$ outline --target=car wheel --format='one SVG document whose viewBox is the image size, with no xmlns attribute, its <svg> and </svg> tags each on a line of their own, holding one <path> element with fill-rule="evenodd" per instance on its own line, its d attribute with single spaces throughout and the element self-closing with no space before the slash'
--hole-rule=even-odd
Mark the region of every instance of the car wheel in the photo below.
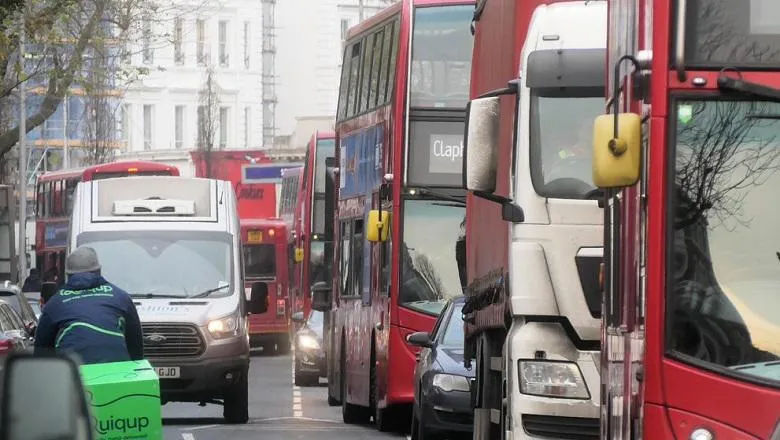
<svg viewBox="0 0 780 440">
<path fill-rule="evenodd" d="M 247 423 L 249 418 L 248 409 L 248 378 L 247 380 L 248 369 L 243 372 L 241 380 L 236 384 L 227 389 L 224 399 L 223 415 L 226 422 L 234 424 L 242 424 Z"/>
</svg>

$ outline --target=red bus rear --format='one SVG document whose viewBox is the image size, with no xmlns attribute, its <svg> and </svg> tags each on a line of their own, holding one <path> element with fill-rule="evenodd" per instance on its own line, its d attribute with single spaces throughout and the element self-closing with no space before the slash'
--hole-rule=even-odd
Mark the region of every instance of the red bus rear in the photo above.
<svg viewBox="0 0 780 440">
<path fill-rule="evenodd" d="M 302 201 L 300 188 L 302 184 L 303 167 L 282 169 L 282 184 L 279 207 L 280 216 L 288 231 L 287 237 L 288 241 L 287 253 L 289 270 L 288 283 L 289 300 L 288 305 L 291 314 L 297 311 L 304 311 L 304 296 L 300 294 L 301 278 L 301 267 L 299 263 L 303 261 L 303 249 L 297 250 L 299 238 L 301 234 L 300 218 L 301 214 L 300 205 Z"/>
<path fill-rule="evenodd" d="M 282 354 L 290 351 L 290 313 L 287 305 L 289 269 L 287 229 L 283 221 L 277 218 L 271 219 L 253 219 L 241 220 L 241 235 L 243 251 L 245 280 L 245 288 L 248 295 L 253 283 L 260 281 L 268 284 L 268 298 L 269 308 L 267 313 L 249 315 L 249 334 L 252 347 L 262 347 L 264 352 L 272 350 Z"/>
<path fill-rule="evenodd" d="M 325 244 L 333 239 L 326 234 L 325 195 L 326 161 L 335 159 L 335 133 L 331 131 L 317 131 L 312 136 L 307 146 L 306 156 L 299 180 L 294 221 L 297 228 L 295 237 L 296 251 L 300 260 L 295 268 L 295 278 L 298 283 L 293 290 L 296 296 L 293 302 L 296 311 L 302 311 L 307 318 L 311 309 L 311 286 L 317 282 L 328 280 L 325 273 Z"/>
<path fill-rule="evenodd" d="M 313 297 L 313 309 L 329 311 L 328 375 L 329 402 L 340 402 L 345 423 L 366 423 L 372 415 L 379 430 L 409 430 L 414 393 L 414 368 L 417 351 L 405 338 L 415 331 L 430 331 L 448 298 L 463 294 L 455 252 L 465 215 L 465 192 L 462 188 L 462 145 L 470 80 L 473 39 L 469 29 L 474 13 L 473 0 L 401 0 L 350 30 L 345 47 L 336 123 L 338 178 L 334 179 L 335 220 L 333 224 L 333 270 L 332 293 L 317 287 Z"/>
<path fill-rule="evenodd" d="M 36 265 L 45 281 L 62 281 L 64 274 L 64 264 L 73 192 L 79 182 L 110 178 L 134 176 L 180 176 L 178 167 L 154 162 L 142 161 L 120 161 L 83 168 L 44 173 L 38 177 L 36 185 L 36 236 L 35 241 Z"/>
</svg>

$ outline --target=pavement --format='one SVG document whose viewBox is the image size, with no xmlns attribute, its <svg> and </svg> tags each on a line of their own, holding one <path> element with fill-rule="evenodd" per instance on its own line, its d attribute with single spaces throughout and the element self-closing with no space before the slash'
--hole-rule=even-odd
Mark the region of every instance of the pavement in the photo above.
<svg viewBox="0 0 780 440">
<path fill-rule="evenodd" d="M 345 425 L 341 418 L 341 408 L 328 406 L 326 381 L 322 379 L 319 387 L 298 387 L 293 385 L 293 366 L 292 355 L 266 355 L 260 351 L 254 352 L 250 365 L 250 422 L 244 425 L 228 425 L 223 423 L 221 406 L 211 404 L 201 407 L 197 404 L 169 403 L 163 407 L 164 440 L 291 440 L 295 439 L 338 440 L 390 439 L 402 440 L 408 437 L 398 434 L 381 433 L 372 425 L 363 426 Z"/>
</svg>

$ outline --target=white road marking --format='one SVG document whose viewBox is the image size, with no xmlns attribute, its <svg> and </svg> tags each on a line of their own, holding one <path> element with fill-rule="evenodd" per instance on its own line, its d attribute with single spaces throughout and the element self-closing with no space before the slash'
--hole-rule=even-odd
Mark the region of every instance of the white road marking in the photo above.
<svg viewBox="0 0 780 440">
<path fill-rule="evenodd" d="M 299 396 L 294 396 L 293 399 L 293 403 L 296 404 L 301 404 L 301 397 Z"/>
<path fill-rule="evenodd" d="M 210 425 L 206 425 L 194 427 L 190 427 L 187 429 L 193 431 L 198 430 L 209 429 L 214 427 L 221 426 L 216 424 L 212 424 Z"/>
<path fill-rule="evenodd" d="M 294 403 L 293 406 L 293 410 L 296 411 L 302 411 L 302 408 L 300 403 Z"/>
<path fill-rule="evenodd" d="M 181 435 L 183 440 L 195 440 L 195 438 L 193 434 L 189 433 L 182 433 Z"/>
<path fill-rule="evenodd" d="M 294 411 L 294 418 L 302 418 L 303 412 L 301 411 Z"/>
</svg>

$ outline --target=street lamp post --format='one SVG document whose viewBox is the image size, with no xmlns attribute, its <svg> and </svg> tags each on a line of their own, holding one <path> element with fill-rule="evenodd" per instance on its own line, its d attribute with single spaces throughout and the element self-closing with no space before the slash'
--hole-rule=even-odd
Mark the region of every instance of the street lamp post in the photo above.
<svg viewBox="0 0 780 440">
<path fill-rule="evenodd" d="M 18 142 L 19 154 L 19 229 L 19 262 L 18 266 L 20 274 L 19 279 L 21 283 L 27 277 L 27 242 L 26 238 L 27 202 L 27 165 L 28 153 L 27 149 L 26 120 L 27 116 L 26 105 L 26 94 L 25 87 L 26 81 L 22 81 L 20 85 L 20 100 L 19 143 Z M 23 7 L 19 47 L 19 71 L 21 75 L 25 75 L 25 55 L 26 33 L 27 1 L 25 0 Z"/>
</svg>

